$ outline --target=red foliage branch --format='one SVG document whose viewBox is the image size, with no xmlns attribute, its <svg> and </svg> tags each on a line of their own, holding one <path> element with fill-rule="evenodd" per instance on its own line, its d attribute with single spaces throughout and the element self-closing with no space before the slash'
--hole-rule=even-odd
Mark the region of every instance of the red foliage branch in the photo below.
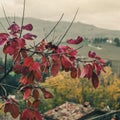
<svg viewBox="0 0 120 120">
<path fill-rule="evenodd" d="M 67 45 L 65 46 L 61 46 L 60 44 L 56 45 L 52 42 L 48 42 L 44 39 L 36 45 L 31 46 L 31 48 L 27 49 L 27 41 L 32 40 L 34 40 L 37 36 L 33 34 L 30 32 L 33 28 L 32 24 L 28 24 L 21 27 L 16 23 L 14 22 L 13 24 L 9 26 L 8 31 L 8 33 L 0 33 L 0 45 L 3 46 L 3 52 L 5 55 L 9 55 L 13 62 L 13 64 L 9 70 L 5 70 L 5 72 L 0 79 L 0 82 L 2 82 L 8 74 L 12 71 L 17 74 L 21 74 L 19 81 L 21 85 L 19 91 L 23 93 L 23 100 L 25 100 L 27 104 L 27 105 L 21 112 L 19 109 L 19 103 L 15 100 L 11 98 L 9 98 L 5 95 L 2 95 L 2 99 L 4 102 L 4 111 L 5 113 L 10 112 L 13 118 L 18 118 L 16 117 L 20 116 L 20 120 L 32 120 L 30 119 L 40 120 L 42 119 L 41 115 L 38 111 L 38 108 L 40 104 L 40 91 L 42 92 L 45 99 L 52 98 L 53 96 L 50 92 L 46 90 L 46 89 L 39 86 L 41 82 L 45 81 L 44 77 L 44 74 L 51 74 L 52 76 L 56 76 L 59 71 L 64 70 L 67 72 L 69 71 L 71 75 L 72 78 L 77 78 L 83 77 L 89 79 L 92 83 L 94 88 L 97 88 L 99 84 L 99 80 L 98 77 L 100 73 L 103 69 L 105 63 L 103 59 L 98 56 L 95 52 L 89 52 L 88 55 L 89 59 L 86 61 L 81 58 L 78 58 L 77 55 L 78 51 L 75 49 Z M 79 36 L 75 39 L 71 39 L 67 40 L 68 45 L 69 44 L 80 44 L 83 40 L 84 39 L 80 36 Z M 84 62 L 83 67 L 81 70 L 79 63 L 80 62 Z M 22 35 L 20 31 L 25 31 L 24 30 L 29 32 Z M 0 67 L 0 71 L 1 71 L 7 68 L 4 68 Z M 31 96 L 34 100 L 31 102 L 30 100 Z M 35 55 L 37 56 L 37 60 L 35 59 Z"/>
</svg>

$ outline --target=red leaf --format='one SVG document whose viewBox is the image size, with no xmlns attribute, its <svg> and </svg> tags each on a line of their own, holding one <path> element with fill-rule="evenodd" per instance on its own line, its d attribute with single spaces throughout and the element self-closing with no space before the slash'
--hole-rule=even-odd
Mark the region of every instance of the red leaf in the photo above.
<svg viewBox="0 0 120 120">
<path fill-rule="evenodd" d="M 64 68 L 70 70 L 73 66 L 72 60 L 71 62 L 70 59 L 64 55 L 62 55 L 61 60 L 61 62 Z"/>
<path fill-rule="evenodd" d="M 47 43 L 45 39 L 43 39 L 40 44 L 40 45 L 37 46 L 36 51 L 43 51 L 46 47 Z"/>
<path fill-rule="evenodd" d="M 30 31 L 32 31 L 33 27 L 32 24 L 28 24 L 24 26 L 23 25 L 22 29 Z"/>
<path fill-rule="evenodd" d="M 34 74 L 35 79 L 38 81 L 42 80 L 42 76 L 40 70 L 38 69 L 33 72 Z"/>
<path fill-rule="evenodd" d="M 3 45 L 7 40 L 9 36 L 9 34 L 5 33 L 0 33 L 0 45 Z"/>
<path fill-rule="evenodd" d="M 44 97 L 45 99 L 52 98 L 53 98 L 53 96 L 50 92 L 46 91 L 44 93 Z"/>
<path fill-rule="evenodd" d="M 25 58 L 27 57 L 27 54 L 26 50 L 22 50 L 21 53 L 22 57 Z"/>
<path fill-rule="evenodd" d="M 74 39 L 67 40 L 67 43 L 72 44 L 78 44 L 82 42 L 83 40 L 83 38 L 79 36 L 78 35 L 77 39 L 72 40 Z"/>
<path fill-rule="evenodd" d="M 94 62 L 93 65 L 95 70 L 98 76 L 100 74 L 101 68 L 101 67 L 98 63 Z"/>
<path fill-rule="evenodd" d="M 51 55 L 51 57 L 53 62 L 57 62 L 59 60 L 60 62 L 60 58 L 58 54 L 55 54 Z"/>
<path fill-rule="evenodd" d="M 72 78 L 76 78 L 77 76 L 77 70 L 74 66 L 71 70 L 71 76 Z"/>
<path fill-rule="evenodd" d="M 27 40 L 32 40 L 37 37 L 37 36 L 30 33 L 28 33 L 24 35 L 23 34 L 23 38 Z"/>
<path fill-rule="evenodd" d="M 96 57 L 96 53 L 91 51 L 90 52 L 89 50 L 88 55 L 90 58 L 95 58 Z"/>
<path fill-rule="evenodd" d="M 32 71 L 28 76 L 28 80 L 27 84 L 33 84 L 34 82 L 34 73 Z"/>
<path fill-rule="evenodd" d="M 51 68 L 51 72 L 53 76 L 56 76 L 60 69 L 61 65 L 62 64 L 58 61 L 57 61 L 53 63 Z"/>
<path fill-rule="evenodd" d="M 23 75 L 27 75 L 29 72 L 29 71 L 28 67 L 23 66 L 22 69 L 22 73 Z"/>
<path fill-rule="evenodd" d="M 40 114 L 37 110 L 33 111 L 28 108 L 25 108 L 22 112 L 20 116 L 20 120 L 42 120 L 42 116 Z"/>
<path fill-rule="evenodd" d="M 38 111 L 34 111 L 35 116 L 35 120 L 42 120 L 42 116 L 41 115 Z"/>
<path fill-rule="evenodd" d="M 18 46 L 16 47 L 23 48 L 25 47 L 25 40 L 21 38 L 18 38 L 17 40 Z"/>
<path fill-rule="evenodd" d="M 37 110 L 40 104 L 40 100 L 35 100 L 32 105 L 32 107 L 35 109 L 33 110 Z"/>
<path fill-rule="evenodd" d="M 95 58 L 99 63 L 104 65 L 105 63 L 105 62 L 101 57 L 97 56 L 98 55 L 94 52 L 89 51 L 88 56 L 91 58 Z"/>
<path fill-rule="evenodd" d="M 89 79 L 93 76 L 92 75 L 93 68 L 91 64 L 86 64 L 83 69 L 81 73 L 81 77 L 85 77 Z"/>
<path fill-rule="evenodd" d="M 107 63 L 104 61 L 106 60 L 101 59 L 98 61 L 103 64 Z"/>
<path fill-rule="evenodd" d="M 98 77 L 95 72 L 93 72 L 92 77 L 92 83 L 94 88 L 96 89 L 99 85 L 99 81 Z"/>
<path fill-rule="evenodd" d="M 11 108 L 11 104 L 8 102 L 6 103 L 5 104 L 4 111 L 5 113 L 10 112 Z"/>
<path fill-rule="evenodd" d="M 17 118 L 19 114 L 19 111 L 18 106 L 17 106 L 14 104 L 12 104 L 11 107 L 11 111 L 10 112 L 13 118 Z"/>
<path fill-rule="evenodd" d="M 9 35 L 10 34 L 4 33 L 0 33 L 0 39 L 8 39 Z"/>
<path fill-rule="evenodd" d="M 27 103 L 28 107 L 31 107 L 32 104 L 28 99 Z"/>
<path fill-rule="evenodd" d="M 15 33 L 19 33 L 20 32 L 20 28 L 19 25 L 18 25 L 15 23 L 14 23 L 7 29 L 12 31 L 10 33 L 13 35 L 15 35 Z"/>
<path fill-rule="evenodd" d="M 81 73 L 81 77 L 85 77 L 88 72 L 88 70 L 87 66 L 88 68 L 87 63 L 86 66 L 85 64 Z"/>
<path fill-rule="evenodd" d="M 10 98 L 5 104 L 4 111 L 5 113 L 10 112 L 13 118 L 17 118 L 19 114 L 19 110 L 17 104 L 17 102 L 13 99 Z"/>
<path fill-rule="evenodd" d="M 30 120 L 34 119 L 35 116 L 33 111 L 28 108 L 25 108 L 22 112 L 20 116 L 20 120 Z"/>
<path fill-rule="evenodd" d="M 13 67 L 13 71 L 18 74 L 21 73 L 22 73 L 23 66 L 19 63 L 16 63 Z"/>
<path fill-rule="evenodd" d="M 24 99 L 28 99 L 29 98 L 31 93 L 31 89 L 30 88 L 26 88 L 24 91 L 24 96 L 23 97 Z"/>
<path fill-rule="evenodd" d="M 29 70 L 31 71 L 33 71 L 31 70 L 36 71 L 40 66 L 39 62 L 32 62 L 34 63 L 30 66 Z"/>
<path fill-rule="evenodd" d="M 23 62 L 24 66 L 28 67 L 32 66 L 34 62 L 33 60 L 34 59 L 30 57 L 26 57 L 24 60 L 24 64 Z"/>
<path fill-rule="evenodd" d="M 79 66 L 77 72 L 78 70 L 78 78 L 80 78 L 81 74 L 81 70 Z"/>
<path fill-rule="evenodd" d="M 48 64 L 50 64 L 48 59 L 46 59 L 48 58 L 44 56 L 43 58 L 42 56 L 41 63 L 41 64 L 45 66 L 46 67 L 50 65 Z"/>
<path fill-rule="evenodd" d="M 26 85 L 28 81 L 28 80 L 27 76 L 22 76 L 19 81 L 21 83 L 24 85 Z"/>
<path fill-rule="evenodd" d="M 5 45 L 3 49 L 3 52 L 6 54 L 13 55 L 15 51 L 15 47 L 14 49 L 13 47 L 9 45 Z"/>
<path fill-rule="evenodd" d="M 96 55 L 95 58 L 95 59 L 100 60 L 101 58 L 100 57 Z"/>
<path fill-rule="evenodd" d="M 91 64 L 90 64 L 88 64 L 88 72 L 86 76 L 89 80 L 92 76 L 93 70 L 93 68 Z"/>
<path fill-rule="evenodd" d="M 19 54 L 19 49 L 14 49 L 13 58 L 13 60 L 17 62 L 18 63 L 20 63 L 21 59 L 21 54 Z"/>
<path fill-rule="evenodd" d="M 33 92 L 33 97 L 37 100 L 39 97 L 39 91 L 36 89 L 34 89 Z"/>
<path fill-rule="evenodd" d="M 45 99 L 52 98 L 53 98 L 53 95 L 49 92 L 44 89 L 46 88 L 41 88 L 41 90 L 43 93 Z"/>
</svg>

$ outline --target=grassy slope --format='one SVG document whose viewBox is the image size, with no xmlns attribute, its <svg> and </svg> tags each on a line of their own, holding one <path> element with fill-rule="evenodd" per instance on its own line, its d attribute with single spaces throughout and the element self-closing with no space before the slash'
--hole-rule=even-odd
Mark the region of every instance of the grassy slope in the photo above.
<svg viewBox="0 0 120 120">
<path fill-rule="evenodd" d="M 79 22 L 77 22 L 73 24 L 70 30 L 63 41 L 70 38 L 75 38 L 79 35 L 83 36 L 84 37 L 89 37 L 87 38 L 91 39 L 95 37 L 110 37 L 108 38 L 120 37 L 119 35 L 120 31 L 116 31 L 103 29 L 98 28 L 92 25 L 83 24 Z M 55 24 L 57 22 L 46 21 L 38 19 L 30 18 L 25 18 L 24 24 L 28 23 L 32 23 L 34 27 L 33 32 L 34 33 L 37 35 L 38 35 L 38 37 L 35 41 L 36 43 L 42 39 L 43 37 L 44 39 L 45 33 L 46 35 Z M 101 44 L 102 48 L 103 48 L 102 50 L 98 50 L 94 48 L 89 47 L 85 45 L 84 48 L 80 49 L 80 55 L 81 55 L 85 56 L 89 50 L 93 50 L 97 52 L 101 56 L 108 59 L 120 60 L 120 58 L 119 54 L 120 48 L 112 45 L 106 44 Z M 61 22 L 57 27 L 55 30 L 48 39 L 48 41 L 51 41 L 53 37 L 54 37 L 58 38 L 56 40 L 60 37 L 59 36 L 63 35 L 65 31 L 70 23 L 68 22 Z M 4 18 L 0 18 L 0 22 L 7 28 L 7 24 Z M 16 22 L 20 24 L 21 23 L 21 19 L 20 18 L 16 18 Z M 4 31 L 1 26 L 0 28 L 0 32 L 4 32 Z M 11 17 L 10 19 L 11 23 L 13 20 Z M 0 48 L 1 50 L 1 46 Z"/>
</svg>

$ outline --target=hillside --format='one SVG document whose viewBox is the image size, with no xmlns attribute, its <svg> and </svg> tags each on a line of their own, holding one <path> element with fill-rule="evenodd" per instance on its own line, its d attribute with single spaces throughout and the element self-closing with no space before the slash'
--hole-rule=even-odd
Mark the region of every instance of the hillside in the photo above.
<svg viewBox="0 0 120 120">
<path fill-rule="evenodd" d="M 74 23 L 66 36 L 65 39 L 74 38 L 79 35 L 85 37 L 89 38 L 90 39 L 97 37 L 109 37 L 110 39 L 112 38 L 119 37 L 120 39 L 120 31 L 116 30 L 111 30 L 103 29 L 93 26 L 94 25 L 85 24 L 78 22 L 74 22 Z M 34 27 L 34 28 L 33 32 L 39 36 L 39 38 L 43 38 L 45 34 L 47 34 L 50 30 L 55 24 L 56 22 L 51 21 L 47 21 L 33 18 L 25 18 L 24 24 L 25 23 L 32 23 Z M 64 34 L 65 30 L 66 30 L 70 23 L 70 22 L 61 21 L 54 31 L 54 36 L 53 34 L 50 36 L 54 37 L 52 36 L 58 37 Z M 0 22 L 6 27 L 7 23 L 5 19 L 4 18 L 0 18 Z M 15 21 L 20 24 L 21 22 L 21 18 L 16 17 Z M 11 22 L 14 21 L 13 18 L 9 18 L 10 23 Z M 0 27 L 0 31 L 2 31 L 2 27 Z M 51 39 L 50 37 L 49 39 Z"/>
<path fill-rule="evenodd" d="M 79 35 L 87 38 L 90 39 L 97 37 L 109 37 L 110 39 L 112 38 L 119 37 L 120 39 L 120 31 L 114 30 L 110 30 L 98 28 L 92 25 L 84 24 L 79 22 L 75 22 L 72 26 L 68 33 L 64 39 L 64 42 L 66 39 L 75 38 Z M 32 23 L 34 27 L 33 32 L 34 33 L 39 36 L 38 37 L 36 40 L 36 42 L 39 41 L 44 38 L 44 37 L 56 23 L 56 22 L 42 20 L 38 19 L 30 18 L 25 18 L 24 24 L 28 23 Z M 109 59 L 116 60 L 120 60 L 119 53 L 120 47 L 113 46 L 113 45 L 106 44 L 101 45 L 103 49 L 102 50 L 98 50 L 90 47 L 85 44 L 84 46 L 85 47 L 81 49 L 80 52 L 81 55 L 87 55 L 87 53 L 89 50 L 93 50 L 95 51 L 103 57 Z M 48 39 L 49 42 L 49 40 L 51 41 L 55 36 L 57 41 L 58 38 L 59 39 L 60 36 L 63 35 L 68 26 L 69 26 L 70 22 L 61 21 L 54 31 Z M 0 22 L 7 28 L 7 23 L 5 19 L 4 18 L 0 18 Z M 18 18 L 18 17 L 14 20 L 18 23 L 21 24 L 21 18 Z M 1 26 L 0 28 L 0 32 L 4 32 L 3 28 Z M 9 18 L 9 21 L 13 22 L 13 18 Z M 1 46 L 0 48 L 1 50 Z M 112 52 L 109 52 L 110 51 Z"/>
</svg>

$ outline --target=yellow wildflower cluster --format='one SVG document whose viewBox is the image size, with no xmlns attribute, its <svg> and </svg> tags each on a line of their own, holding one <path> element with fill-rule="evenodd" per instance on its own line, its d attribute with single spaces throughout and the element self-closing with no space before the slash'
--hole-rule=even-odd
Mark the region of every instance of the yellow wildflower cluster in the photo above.
<svg viewBox="0 0 120 120">
<path fill-rule="evenodd" d="M 89 101 L 94 107 L 103 108 L 109 105 L 111 109 L 118 109 L 120 105 L 119 101 L 120 99 L 120 93 L 119 95 L 120 89 L 120 79 L 115 75 L 113 75 L 111 70 L 110 67 L 105 67 L 105 71 L 107 72 L 104 72 L 101 74 L 99 87 L 96 89 L 94 89 L 92 85 L 90 80 L 84 79 L 73 79 L 71 78 L 69 73 L 64 71 L 59 73 L 56 77 L 51 77 L 47 78 L 46 83 L 46 84 L 50 86 L 56 90 L 56 93 L 54 94 L 58 94 L 60 95 L 62 100 L 67 101 L 71 101 L 75 102 L 82 103 L 86 101 Z"/>
</svg>

